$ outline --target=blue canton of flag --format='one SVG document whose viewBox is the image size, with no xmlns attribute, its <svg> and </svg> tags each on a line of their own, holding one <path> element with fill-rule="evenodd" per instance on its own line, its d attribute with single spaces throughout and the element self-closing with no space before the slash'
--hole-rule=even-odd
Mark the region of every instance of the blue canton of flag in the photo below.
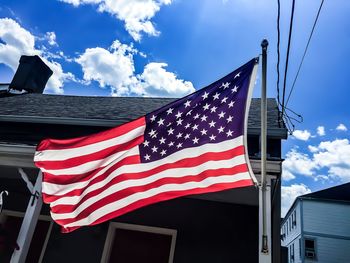
<svg viewBox="0 0 350 263">
<path fill-rule="evenodd" d="M 140 146 L 141 162 L 152 162 L 166 157 L 175 152 L 186 148 L 200 146 L 209 143 L 217 143 L 243 135 L 244 131 L 244 121 L 249 85 L 253 67 L 257 62 L 257 57 L 221 79 L 206 87 L 196 92 L 167 105 L 160 109 L 146 115 L 146 129 L 144 135 L 144 141 Z"/>
</svg>

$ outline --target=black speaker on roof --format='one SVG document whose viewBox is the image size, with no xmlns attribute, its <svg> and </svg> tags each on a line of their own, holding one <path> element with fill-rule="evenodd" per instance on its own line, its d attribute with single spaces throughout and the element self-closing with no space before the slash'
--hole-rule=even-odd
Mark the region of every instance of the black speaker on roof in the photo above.
<svg viewBox="0 0 350 263">
<path fill-rule="evenodd" d="M 53 72 L 41 59 L 38 55 L 32 56 L 28 56 L 22 55 L 20 59 L 20 63 L 18 67 L 10 85 L 9 84 L 9 89 L 12 90 L 25 91 L 29 93 L 43 93 L 45 87 L 48 80 L 51 76 Z"/>
</svg>

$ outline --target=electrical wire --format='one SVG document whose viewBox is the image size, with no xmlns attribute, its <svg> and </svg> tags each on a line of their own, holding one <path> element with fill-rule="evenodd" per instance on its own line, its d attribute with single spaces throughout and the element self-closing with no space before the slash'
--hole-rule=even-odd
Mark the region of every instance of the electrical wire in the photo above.
<svg viewBox="0 0 350 263">
<path fill-rule="evenodd" d="M 277 90 L 277 101 L 279 105 L 281 105 L 280 98 L 280 91 L 279 87 L 280 83 L 280 73 L 279 69 L 280 65 L 280 0 L 277 0 L 277 21 L 277 63 L 276 67 L 277 71 L 277 84 L 276 82 Z M 280 115 L 279 118 L 280 119 Z M 278 121 L 280 122 L 280 120 Z"/>
<path fill-rule="evenodd" d="M 279 107 L 281 107 L 281 112 L 278 119 L 279 125 L 283 124 L 291 135 L 295 129 L 294 121 L 300 123 L 303 121 L 303 117 L 299 114 L 292 110 L 286 107 L 285 102 L 286 87 L 288 70 L 290 49 L 293 27 L 294 14 L 295 6 L 295 0 L 293 0 L 292 5 L 290 24 L 287 51 L 285 68 L 284 75 L 283 89 L 282 104 L 280 98 L 279 80 L 280 80 L 279 70 L 280 56 L 280 0 L 277 0 L 278 7 L 277 26 L 278 39 L 277 40 L 277 56 L 278 54 L 277 63 L 277 99 Z M 296 117 L 289 116 L 291 114 L 295 115 Z"/>
<path fill-rule="evenodd" d="M 304 61 L 304 59 L 306 55 L 310 42 L 314 32 L 314 30 L 316 26 L 320 13 L 321 10 L 324 2 L 324 0 L 322 0 L 321 4 L 320 5 L 318 10 L 317 15 L 314 22 L 310 35 L 305 49 L 304 52 L 302 59 L 295 77 L 290 91 L 286 102 L 286 106 L 287 106 L 291 95 L 295 86 L 296 81 L 298 77 L 300 70 Z"/>
<path fill-rule="evenodd" d="M 291 15 L 289 29 L 289 33 L 287 51 L 286 60 L 285 64 L 284 77 L 283 89 L 282 102 L 282 118 L 284 114 L 285 103 L 284 105 L 285 98 L 286 84 L 288 68 L 289 60 L 290 47 L 292 34 L 293 27 L 293 23 L 295 6 L 295 0 L 293 0 L 292 5 Z"/>
</svg>

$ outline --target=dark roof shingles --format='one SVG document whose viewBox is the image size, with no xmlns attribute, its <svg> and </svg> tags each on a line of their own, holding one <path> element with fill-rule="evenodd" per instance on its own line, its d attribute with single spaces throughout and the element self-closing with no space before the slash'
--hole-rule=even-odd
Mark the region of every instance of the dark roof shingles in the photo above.
<svg viewBox="0 0 350 263">
<path fill-rule="evenodd" d="M 15 116 L 19 117 L 24 116 L 35 117 L 68 118 L 106 120 L 115 120 L 119 123 L 134 119 L 163 106 L 175 99 L 169 98 L 153 98 L 131 97 L 112 97 L 64 96 L 40 94 L 27 94 L 0 98 L 0 116 Z M 260 127 L 260 99 L 253 98 L 252 100 L 248 122 L 248 128 L 256 128 Z M 279 126 L 278 119 L 278 109 L 275 99 L 267 98 L 268 120 L 268 128 L 285 128 Z"/>
</svg>

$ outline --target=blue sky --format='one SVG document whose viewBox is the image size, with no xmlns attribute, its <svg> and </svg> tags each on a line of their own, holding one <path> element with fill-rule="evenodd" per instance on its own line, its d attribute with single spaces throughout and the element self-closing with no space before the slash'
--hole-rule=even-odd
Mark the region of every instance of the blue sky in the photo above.
<svg viewBox="0 0 350 263">
<path fill-rule="evenodd" d="M 277 32 L 276 28 L 277 0 L 261 0 L 250 1 L 240 0 L 150 0 L 146 1 L 64 0 L 14 0 L 8 1 L 0 0 L 0 82 L 10 82 L 21 54 L 40 54 L 54 71 L 45 91 L 46 93 L 70 95 L 127 96 L 164 96 L 179 97 L 211 83 L 259 54 L 261 39 L 267 38 L 270 44 L 268 50 L 268 96 L 276 97 Z M 296 125 L 296 133 L 283 143 L 284 168 L 283 183 L 283 211 L 287 209 L 295 196 L 350 181 L 350 145 L 349 141 L 350 117 L 349 95 L 350 23 L 350 2 L 346 0 L 325 1 L 307 54 L 288 107 L 303 115 L 304 122 Z M 287 79 L 287 95 L 290 89 L 306 44 L 321 0 L 296 1 L 293 36 L 291 46 L 289 73 Z M 281 79 L 283 74 L 287 43 L 289 19 L 292 0 L 281 1 Z M 253 96 L 260 97 L 260 73 Z"/>
</svg>

